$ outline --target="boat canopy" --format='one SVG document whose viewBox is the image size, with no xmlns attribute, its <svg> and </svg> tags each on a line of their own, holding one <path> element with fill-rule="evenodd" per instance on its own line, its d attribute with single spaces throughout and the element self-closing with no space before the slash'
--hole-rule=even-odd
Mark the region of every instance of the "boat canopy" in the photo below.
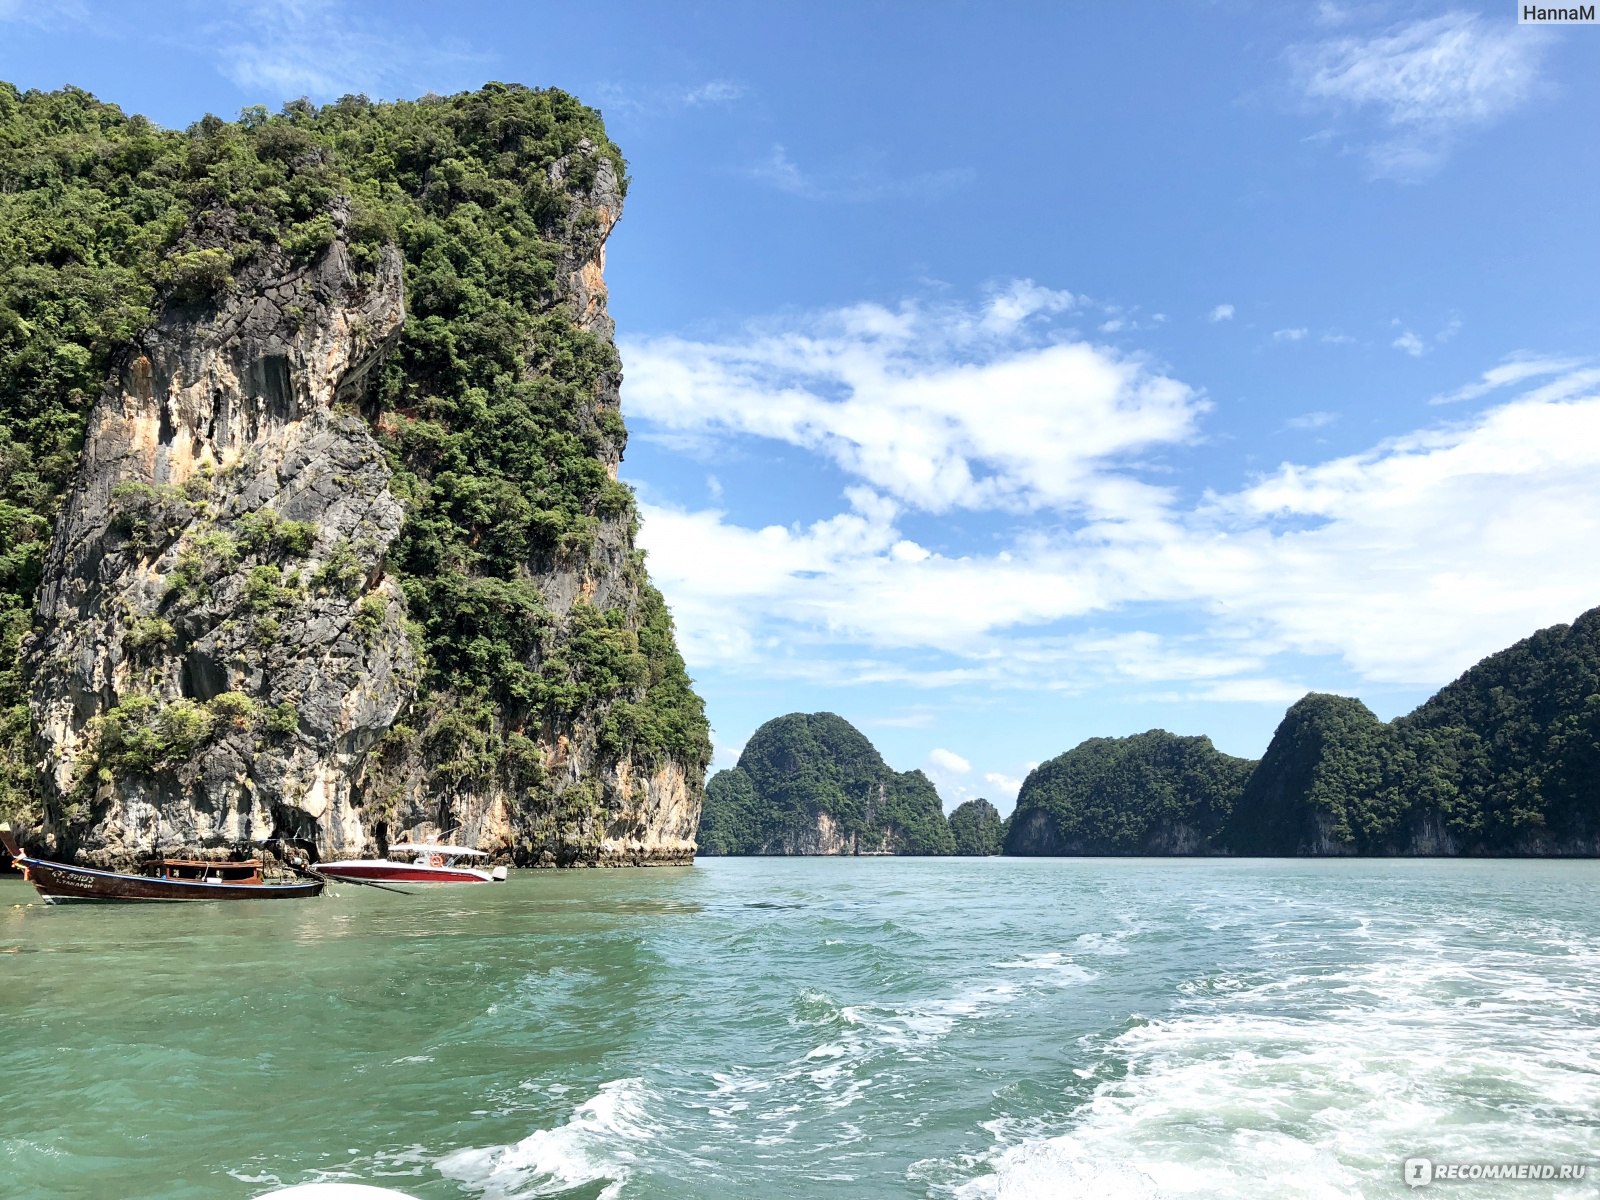
<svg viewBox="0 0 1600 1200">
<path fill-rule="evenodd" d="M 390 852 L 409 852 L 421 854 L 437 854 L 455 857 L 469 856 L 488 857 L 488 852 L 464 846 L 445 844 L 411 843 L 394 843 L 389 846 Z"/>
</svg>

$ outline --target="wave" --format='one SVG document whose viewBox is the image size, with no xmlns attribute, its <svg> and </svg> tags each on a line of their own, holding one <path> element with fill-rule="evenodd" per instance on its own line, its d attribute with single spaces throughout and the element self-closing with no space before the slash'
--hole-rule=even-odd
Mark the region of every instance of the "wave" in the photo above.
<svg viewBox="0 0 1600 1200">
<path fill-rule="evenodd" d="M 1355 1200 L 1385 1185 L 1400 1191 L 1400 1164 L 1414 1154 L 1447 1161 L 1587 1161 L 1593 1158 L 1600 1083 L 1600 942 L 1547 928 L 1535 939 L 1492 922 L 1472 923 L 1470 938 L 1440 925 L 1420 934 L 1351 921 L 1340 931 L 1260 931 L 1255 970 L 1213 972 L 1181 982 L 1173 1014 L 1142 1022 L 1112 1037 L 1102 1049 L 1109 1075 L 1065 1123 L 1052 1129 L 1022 1120 L 992 1122 L 993 1151 L 957 1167 L 944 1191 L 963 1200 L 1046 1200 L 1060 1196 L 1227 1198 L 1268 1195 L 1316 1200 Z M 1547 1197 L 1593 1196 L 1592 1181 L 1542 1193 Z M 1452 1196 L 1490 1195 L 1469 1185 L 1455 1185 Z M 1351 942 L 1364 942 L 1360 962 Z"/>
<path fill-rule="evenodd" d="M 513 1144 L 458 1150 L 438 1160 L 435 1165 L 444 1177 L 456 1180 L 488 1200 L 558 1195 L 584 1185 L 605 1184 L 596 1200 L 617 1200 L 644 1148 L 660 1130 L 647 1111 L 652 1094 L 641 1078 L 625 1078 L 602 1083 L 596 1095 L 576 1107 L 566 1122 L 550 1130 L 539 1130 Z"/>
</svg>

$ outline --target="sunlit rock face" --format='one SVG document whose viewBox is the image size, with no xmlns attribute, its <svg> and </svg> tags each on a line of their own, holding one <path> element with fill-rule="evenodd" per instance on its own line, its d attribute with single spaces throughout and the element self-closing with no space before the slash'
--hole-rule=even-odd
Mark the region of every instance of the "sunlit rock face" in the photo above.
<svg viewBox="0 0 1600 1200">
<path fill-rule="evenodd" d="M 359 278 L 340 240 L 315 261 L 301 268 L 271 249 L 257 257 L 221 301 L 169 305 L 153 329 L 128 350 L 93 412 L 77 478 L 55 531 L 30 658 L 37 746 L 43 762 L 51 833 L 61 847 L 91 860 L 122 861 L 165 846 L 206 847 L 308 832 L 332 849 L 361 843 L 364 833 L 351 795 L 364 756 L 409 700 L 416 672 L 399 592 L 381 566 L 405 516 L 380 447 L 353 407 L 367 373 L 378 362 L 404 319 L 400 261 L 392 251 Z"/>
</svg>

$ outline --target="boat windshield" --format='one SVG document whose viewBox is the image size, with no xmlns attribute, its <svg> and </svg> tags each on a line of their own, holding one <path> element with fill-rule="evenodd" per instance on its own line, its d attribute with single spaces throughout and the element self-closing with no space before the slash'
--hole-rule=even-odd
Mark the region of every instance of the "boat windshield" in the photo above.
<svg viewBox="0 0 1600 1200">
<path fill-rule="evenodd" d="M 409 853 L 417 855 L 420 861 L 429 861 L 436 857 L 442 860 L 453 861 L 458 858 L 481 857 L 488 857 L 487 852 L 470 847 L 448 844 L 410 843 L 394 843 L 389 848 L 390 853 Z"/>
</svg>

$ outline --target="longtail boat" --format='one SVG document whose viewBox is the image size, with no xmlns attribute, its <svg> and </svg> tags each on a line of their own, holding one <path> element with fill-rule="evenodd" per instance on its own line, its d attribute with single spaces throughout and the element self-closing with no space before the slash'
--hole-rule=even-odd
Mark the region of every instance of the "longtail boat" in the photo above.
<svg viewBox="0 0 1600 1200">
<path fill-rule="evenodd" d="M 143 864 L 143 874 L 127 874 L 65 864 L 33 857 L 19 846 L 8 824 L 0 824 L 0 842 L 11 856 L 14 865 L 47 903 L 188 901 L 288 899 L 318 896 L 326 885 L 322 880 L 274 884 L 263 879 L 260 860 L 225 862 L 179 859 L 154 859 Z"/>
</svg>

